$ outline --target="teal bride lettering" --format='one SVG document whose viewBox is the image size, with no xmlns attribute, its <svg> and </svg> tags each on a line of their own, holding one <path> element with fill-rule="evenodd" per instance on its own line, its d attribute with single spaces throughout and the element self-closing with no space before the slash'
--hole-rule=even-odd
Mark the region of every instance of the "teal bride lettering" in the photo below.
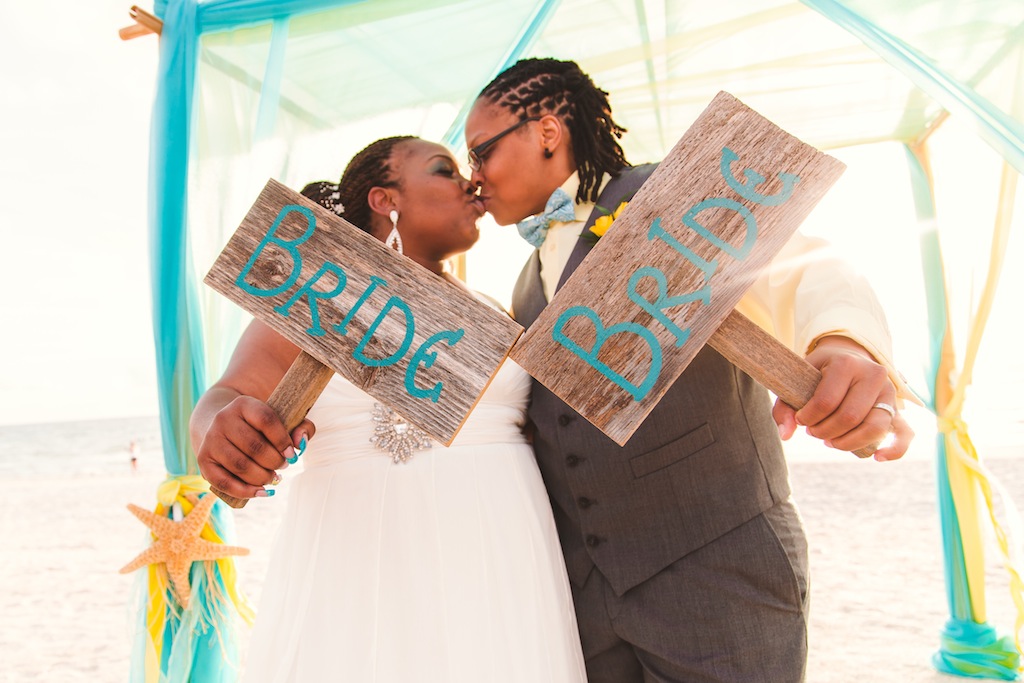
<svg viewBox="0 0 1024 683">
<path fill-rule="evenodd" d="M 663 365 L 662 349 L 655 334 L 647 327 L 635 322 L 625 321 L 607 325 L 591 307 L 579 305 L 567 308 L 557 319 L 552 329 L 552 338 L 627 393 L 636 401 L 642 401 L 655 385 Z M 682 328 L 664 311 L 697 302 L 706 307 L 711 304 L 712 290 L 711 279 L 719 267 L 719 260 L 702 258 L 665 229 L 659 216 L 653 220 L 647 234 L 648 240 L 661 240 L 701 272 L 705 283 L 694 291 L 668 295 L 668 279 L 662 269 L 649 265 L 640 265 L 629 278 L 626 290 L 627 298 L 673 335 L 676 347 L 682 347 L 690 337 L 690 327 Z M 758 233 L 756 218 L 750 208 L 735 199 L 727 197 L 708 197 L 696 203 L 684 213 L 680 223 L 726 255 L 741 262 L 749 256 L 756 242 Z M 791 197 L 799 176 L 789 173 L 778 173 L 783 188 L 775 195 L 765 195 L 756 189 L 766 181 L 766 177 L 749 168 L 741 173 L 746 182 L 742 182 L 732 173 L 731 165 L 740 158 L 732 149 L 723 146 L 719 168 L 725 182 L 739 197 L 755 205 L 779 206 Z M 628 366 L 616 370 L 599 358 L 601 349 L 611 337 L 625 334 L 635 335 L 649 350 L 646 375 L 638 382 L 628 380 L 625 374 L 635 374 L 645 359 L 634 354 L 620 354 Z M 744 225 L 741 244 L 733 245 L 714 232 L 715 225 L 707 225 L 699 217 L 710 209 L 729 210 L 741 217 Z M 594 345 L 587 349 L 566 334 L 565 329 L 571 319 L 583 318 L 595 329 Z M 640 292 L 640 282 L 647 278 L 656 284 L 656 298 L 648 301 Z"/>
<path fill-rule="evenodd" d="M 348 334 L 348 325 L 378 289 L 385 290 L 388 284 L 386 280 L 375 275 L 370 277 L 370 282 L 341 321 L 324 329 L 318 302 L 335 298 L 346 289 L 348 278 L 343 268 L 326 260 L 307 281 L 299 283 L 303 260 L 298 247 L 315 233 L 316 219 L 311 209 L 290 203 L 284 206 L 236 279 L 235 284 L 250 295 L 263 298 L 276 297 L 299 285 L 286 301 L 272 310 L 287 318 L 294 304 L 305 298 L 312 323 L 305 333 L 315 337 L 325 336 L 329 330 L 344 336 Z M 353 351 L 353 357 L 361 364 L 372 367 L 392 366 L 403 360 L 411 352 L 415 335 L 415 315 L 409 304 L 399 296 L 389 295 Z M 442 342 L 453 348 L 465 334 L 463 329 L 440 331 L 426 339 L 413 353 L 404 377 L 405 390 L 412 396 L 438 402 L 443 388 L 442 381 L 424 389 L 416 384 L 416 374 L 419 368 L 431 368 L 438 357 L 434 347 Z M 283 250 L 291 259 L 291 271 L 281 284 L 264 289 L 250 284 L 246 279 L 267 247 L 272 245 Z M 370 357 L 366 351 L 380 326 L 389 316 L 404 329 L 403 338 L 396 349 L 384 357 Z M 283 220 L 293 212 L 305 218 L 306 228 L 302 235 L 293 240 L 283 239 L 276 234 Z"/>
</svg>

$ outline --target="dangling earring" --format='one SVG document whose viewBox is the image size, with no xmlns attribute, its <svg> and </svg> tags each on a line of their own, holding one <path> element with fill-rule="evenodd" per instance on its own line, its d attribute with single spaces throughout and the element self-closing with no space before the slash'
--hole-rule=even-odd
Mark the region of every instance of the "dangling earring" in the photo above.
<svg viewBox="0 0 1024 683">
<path fill-rule="evenodd" d="M 396 250 L 400 254 L 404 254 L 403 243 L 399 232 L 397 226 L 399 214 L 397 210 L 391 210 L 389 216 L 392 222 L 393 226 L 392 230 L 387 237 L 384 244 L 389 248 Z"/>
</svg>

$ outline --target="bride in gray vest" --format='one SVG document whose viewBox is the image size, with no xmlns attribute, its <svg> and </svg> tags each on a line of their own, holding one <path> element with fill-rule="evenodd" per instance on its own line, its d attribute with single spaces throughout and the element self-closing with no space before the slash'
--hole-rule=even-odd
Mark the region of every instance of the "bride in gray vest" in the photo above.
<svg viewBox="0 0 1024 683">
<path fill-rule="evenodd" d="M 870 288 L 839 261 L 819 256 L 822 244 L 797 234 L 776 261 L 786 277 L 760 278 L 739 307 L 822 370 L 823 379 L 811 401 L 800 411 L 770 399 L 768 392 L 709 347 L 703 349 L 624 447 L 619 446 L 535 381 L 529 415 L 536 428 L 534 448 L 551 501 L 571 583 L 590 683 L 625 683 L 651 681 L 778 683 L 803 680 L 807 652 L 808 580 L 806 538 L 792 500 L 782 444 L 799 425 L 831 447 L 848 452 L 867 447 L 879 462 L 904 455 L 914 434 L 895 408 L 907 390 L 891 365 L 891 344 L 884 316 Z M 466 136 L 472 177 L 486 208 L 500 225 L 516 224 L 523 237 L 536 247 L 521 273 L 513 295 L 513 315 L 528 327 L 594 244 L 585 235 L 598 218 L 632 197 L 657 165 L 630 166 L 617 140 L 626 131 L 614 121 L 607 95 L 574 62 L 549 59 L 522 60 L 495 78 L 479 95 L 467 119 Z M 816 251 L 815 258 L 791 258 Z"/>
</svg>

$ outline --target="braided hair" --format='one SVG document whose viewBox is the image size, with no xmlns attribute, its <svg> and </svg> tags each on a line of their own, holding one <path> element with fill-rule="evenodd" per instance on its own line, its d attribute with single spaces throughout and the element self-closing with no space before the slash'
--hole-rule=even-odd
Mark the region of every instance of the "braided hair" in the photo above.
<svg viewBox="0 0 1024 683">
<path fill-rule="evenodd" d="M 607 92 L 597 87 L 589 76 L 574 61 L 564 61 L 548 58 L 522 59 L 497 76 L 481 91 L 479 98 L 506 108 L 521 118 L 553 114 L 561 118 L 568 128 L 580 181 L 577 200 L 596 202 L 603 173 L 616 177 L 629 164 L 618 141 L 626 130 L 612 119 Z"/>
<path fill-rule="evenodd" d="M 338 182 L 318 181 L 307 184 L 302 190 L 301 194 L 343 217 L 348 221 L 366 232 L 371 232 L 371 211 L 368 201 L 369 190 L 374 187 L 397 187 L 400 183 L 391 177 L 391 157 L 396 146 L 406 141 L 418 139 L 412 136 L 396 136 L 377 140 L 360 151 L 350 160 Z"/>
</svg>

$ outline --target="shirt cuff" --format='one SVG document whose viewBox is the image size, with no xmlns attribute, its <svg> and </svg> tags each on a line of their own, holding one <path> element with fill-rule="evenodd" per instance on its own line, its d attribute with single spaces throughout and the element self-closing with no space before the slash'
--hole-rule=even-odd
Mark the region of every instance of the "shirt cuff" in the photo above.
<svg viewBox="0 0 1024 683">
<path fill-rule="evenodd" d="M 919 406 L 924 405 L 910 387 L 904 376 L 895 366 L 892 360 L 892 353 L 888 329 L 874 317 L 858 309 L 850 308 L 839 310 L 832 309 L 820 315 L 798 335 L 796 348 L 806 348 L 805 355 L 813 351 L 821 339 L 828 336 L 840 336 L 850 339 L 865 348 L 875 361 L 886 368 L 889 378 L 896 387 L 898 407 L 902 407 L 904 400 Z"/>
</svg>

